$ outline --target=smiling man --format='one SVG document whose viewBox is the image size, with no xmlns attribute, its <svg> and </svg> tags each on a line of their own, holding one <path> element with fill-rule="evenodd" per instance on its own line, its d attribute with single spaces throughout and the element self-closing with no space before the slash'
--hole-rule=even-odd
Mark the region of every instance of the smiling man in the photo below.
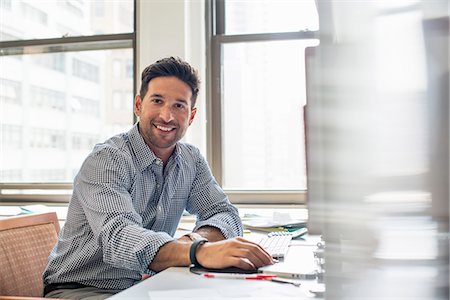
<svg viewBox="0 0 450 300">
<path fill-rule="evenodd" d="M 84 162 L 74 181 L 74 188 L 65 224 L 61 231 L 58 242 L 50 255 L 48 264 L 44 274 L 44 296 L 51 298 L 84 299 L 104 299 L 168 267 L 196 264 L 209 268 L 222 268 L 234 266 L 246 269 L 255 269 L 261 266 L 273 263 L 272 259 L 260 246 L 242 238 L 242 225 L 236 208 L 232 205 L 215 180 L 205 160 L 194 146 L 179 142 L 194 119 L 197 110 L 195 104 L 199 89 L 199 82 L 196 70 L 183 60 L 171 57 L 160 60 L 149 66 L 143 71 L 140 93 L 135 98 L 135 111 L 138 121 L 130 131 L 113 137 L 101 144 L 97 145 Z M 198 217 L 193 233 L 177 239 L 173 237 L 184 209 Z"/>
</svg>

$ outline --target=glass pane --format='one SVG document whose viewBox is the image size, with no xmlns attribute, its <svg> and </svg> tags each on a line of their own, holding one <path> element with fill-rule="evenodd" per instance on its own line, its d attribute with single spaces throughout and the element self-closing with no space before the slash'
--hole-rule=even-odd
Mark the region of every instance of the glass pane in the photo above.
<svg viewBox="0 0 450 300">
<path fill-rule="evenodd" d="M 319 44 L 317 40 L 290 41 L 227 44 L 223 46 L 223 145 L 223 185 L 224 189 L 265 190 L 297 190 L 306 189 L 305 153 L 304 134 L 303 109 L 306 102 L 304 58 L 305 47 Z"/>
<path fill-rule="evenodd" d="M 133 49 L 120 50 L 111 50 L 38 54 L 19 56 L 0 56 L 0 90 L 1 154 L 0 182 L 71 182 L 82 162 L 94 145 L 110 136 L 129 129 L 133 121 L 133 73 L 129 67 L 133 60 Z"/>
<path fill-rule="evenodd" d="M 99 0 L 82 1 L 78 0 L 27 0 L 20 1 L 4 0 L 0 0 L 0 41 L 30 39 L 53 38 L 57 38 L 65 36 L 80 36 L 104 34 L 124 33 L 133 32 L 134 0 L 121 0 L 117 1 Z"/>
<path fill-rule="evenodd" d="M 305 30 L 315 31 L 319 29 L 319 22 L 318 15 L 314 0 L 284 0 L 280 1 L 268 0 L 235 0 L 231 1 L 225 1 L 225 34 L 244 34 L 257 33 L 280 32 L 293 32 Z"/>
</svg>

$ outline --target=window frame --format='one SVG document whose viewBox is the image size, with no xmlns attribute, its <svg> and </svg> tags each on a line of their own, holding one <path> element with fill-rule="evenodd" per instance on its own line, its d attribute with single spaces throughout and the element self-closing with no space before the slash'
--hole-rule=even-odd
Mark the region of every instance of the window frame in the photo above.
<svg viewBox="0 0 450 300">
<path fill-rule="evenodd" d="M 222 173 L 223 169 L 222 154 L 222 113 L 223 101 L 221 93 L 223 80 L 222 76 L 221 63 L 223 58 L 222 45 L 233 43 L 279 41 L 313 39 L 319 39 L 319 31 L 307 31 L 264 33 L 242 34 L 225 34 L 225 0 L 213 0 L 207 2 L 206 13 L 207 56 L 207 75 L 209 80 L 207 80 L 207 119 L 210 120 L 207 125 L 207 156 L 214 176 L 220 185 L 222 185 Z M 223 189 L 233 203 L 238 204 L 305 204 L 307 199 L 307 190 L 239 190 Z"/>
<path fill-rule="evenodd" d="M 133 0 L 133 32 L 125 33 L 65 37 L 22 40 L 0 41 L 0 56 L 17 55 L 25 55 L 28 53 L 58 53 L 97 50 L 132 49 L 133 57 L 133 94 L 136 94 L 137 88 L 137 59 L 136 35 L 137 29 L 137 1 Z M 5 203 L 36 202 L 43 203 L 68 203 L 71 197 L 73 184 L 68 182 L 55 183 L 13 182 L 10 183 L 0 182 L 0 202 Z M 133 113 L 133 123 L 136 119 Z"/>
</svg>

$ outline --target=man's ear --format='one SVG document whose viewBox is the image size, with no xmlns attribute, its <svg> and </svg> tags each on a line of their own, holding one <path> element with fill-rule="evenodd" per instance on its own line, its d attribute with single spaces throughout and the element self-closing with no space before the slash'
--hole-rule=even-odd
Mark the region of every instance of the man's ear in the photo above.
<svg viewBox="0 0 450 300">
<path fill-rule="evenodd" d="M 189 120 L 189 124 L 190 126 L 193 121 L 197 111 L 197 108 L 194 107 L 191 111 L 191 115 Z"/>
<path fill-rule="evenodd" d="M 142 100 L 139 94 L 138 93 L 135 97 L 134 102 L 134 112 L 137 118 L 138 117 L 139 117 L 141 112 L 141 108 Z"/>
</svg>

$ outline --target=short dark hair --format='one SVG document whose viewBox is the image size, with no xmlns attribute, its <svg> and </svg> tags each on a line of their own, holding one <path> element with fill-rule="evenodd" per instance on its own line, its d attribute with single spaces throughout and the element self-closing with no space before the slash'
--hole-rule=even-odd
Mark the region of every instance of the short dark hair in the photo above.
<svg viewBox="0 0 450 300">
<path fill-rule="evenodd" d="M 151 80 L 157 77 L 168 77 L 173 76 L 177 78 L 187 84 L 191 88 L 192 92 L 192 100 L 191 98 L 192 105 L 192 109 L 195 105 L 196 101 L 199 91 L 200 80 L 199 79 L 197 70 L 195 69 L 185 61 L 178 57 L 169 57 L 158 60 L 144 69 L 141 76 L 141 81 L 140 96 L 143 100 L 148 90 L 148 85 Z"/>
</svg>

